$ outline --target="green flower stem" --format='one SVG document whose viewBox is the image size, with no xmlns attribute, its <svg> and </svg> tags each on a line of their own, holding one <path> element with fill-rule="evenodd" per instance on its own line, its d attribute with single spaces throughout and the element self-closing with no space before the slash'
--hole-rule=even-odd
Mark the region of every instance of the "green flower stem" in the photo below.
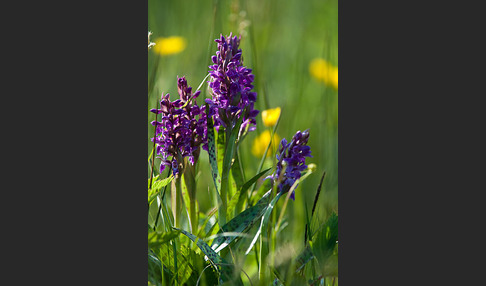
<svg viewBox="0 0 486 286">
<path fill-rule="evenodd" d="M 181 177 L 178 173 L 174 180 L 175 188 L 172 188 L 172 206 L 174 217 L 174 226 L 178 228 L 181 228 L 182 211 L 182 194 Z"/>
<path fill-rule="evenodd" d="M 227 206 L 227 194 L 229 186 L 229 170 L 227 170 L 223 168 L 221 180 L 221 187 L 220 194 L 222 203 L 220 207 L 218 208 L 219 216 L 219 223 L 220 227 L 224 226 L 226 224 Z"/>
<path fill-rule="evenodd" d="M 198 229 L 198 222 L 196 208 L 196 193 L 195 170 L 195 165 L 186 164 L 186 170 L 184 175 L 184 179 L 189 196 L 190 204 L 189 215 L 190 217 L 192 233 L 196 235 L 197 235 Z"/>
<path fill-rule="evenodd" d="M 239 120 L 237 124 L 232 128 L 225 128 L 226 134 L 226 143 L 224 157 L 222 166 L 221 185 L 220 195 L 222 200 L 222 204 L 219 209 L 220 209 L 219 216 L 220 226 L 226 225 L 227 213 L 227 201 L 229 188 L 230 178 L 230 172 L 232 163 L 235 153 L 236 146 L 237 132 L 241 124 L 241 120 Z"/>
<path fill-rule="evenodd" d="M 225 128 L 226 134 L 225 138 L 226 138 L 225 150 L 223 162 L 222 167 L 221 184 L 220 195 L 222 203 L 218 210 L 219 210 L 219 223 L 220 227 L 226 224 L 227 212 L 227 201 L 229 185 L 229 177 L 231 166 L 231 161 L 234 155 L 229 153 L 234 150 L 230 144 L 234 144 L 234 142 L 230 142 L 230 134 L 232 133 L 232 129 Z"/>
</svg>

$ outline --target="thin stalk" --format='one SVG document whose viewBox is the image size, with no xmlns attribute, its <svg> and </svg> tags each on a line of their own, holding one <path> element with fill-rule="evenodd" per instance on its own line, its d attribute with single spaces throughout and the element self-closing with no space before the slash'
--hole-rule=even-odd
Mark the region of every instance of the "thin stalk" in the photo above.
<svg viewBox="0 0 486 286">
<path fill-rule="evenodd" d="M 311 214 L 311 218 L 312 217 L 316 208 L 317 204 L 317 203 L 321 189 L 323 183 L 324 177 L 325 179 L 326 172 L 324 172 L 321 178 L 320 183 L 318 187 L 314 201 L 312 210 Z"/>
<path fill-rule="evenodd" d="M 174 223 L 175 227 L 180 228 L 181 228 L 182 210 L 182 195 L 181 176 L 178 174 L 174 180 L 175 188 L 172 189 L 172 206 L 174 217 Z"/>
<path fill-rule="evenodd" d="M 174 265 L 175 281 L 175 285 L 177 285 L 179 284 L 178 273 L 177 256 L 177 250 L 176 241 L 173 241 L 172 244 L 173 249 Z"/>
<path fill-rule="evenodd" d="M 157 226 L 158 219 L 159 219 L 162 206 L 163 201 L 165 194 L 167 186 L 168 185 L 164 186 L 164 189 L 161 195 L 161 202 L 162 202 L 159 206 L 159 207 L 155 221 L 154 226 L 154 232 Z M 172 169 L 172 164 L 171 166 L 170 164 L 168 173 L 167 178 L 170 177 Z"/>
<path fill-rule="evenodd" d="M 229 185 L 229 175 L 231 167 L 231 164 L 224 164 L 228 161 L 223 159 L 222 169 L 221 182 L 220 197 L 221 195 L 222 204 L 219 209 L 219 225 L 222 226 L 226 224 L 227 208 L 227 201 Z M 229 149 L 229 144 L 234 144 L 234 142 L 230 142 L 230 136 L 233 130 L 225 127 L 226 137 L 225 152 L 224 157 L 226 157 L 234 154 L 227 154 Z"/>
<path fill-rule="evenodd" d="M 193 233 L 197 233 L 198 229 L 197 217 L 196 208 L 196 202 L 195 197 L 190 197 L 190 214 L 191 226 Z"/>
<path fill-rule="evenodd" d="M 221 187 L 220 194 L 222 203 L 220 207 L 218 208 L 219 212 L 219 224 L 222 228 L 226 223 L 227 199 L 227 195 L 229 184 L 229 176 L 228 172 L 223 169 L 222 173 L 221 182 Z"/>
<path fill-rule="evenodd" d="M 276 238 L 276 232 L 274 228 L 272 227 L 268 227 L 267 230 L 267 237 L 271 238 L 269 241 L 269 259 L 272 269 L 275 265 L 275 257 L 276 243 L 277 245 Z M 272 226 L 276 224 L 277 217 L 276 219 L 276 217 L 278 209 L 277 208 L 277 204 L 275 204 L 274 211 L 272 211 L 270 219 L 270 226 Z M 277 194 L 275 193 L 272 195 L 274 196 Z M 271 191 L 274 192 L 275 190 Z"/>
<path fill-rule="evenodd" d="M 154 168 L 155 154 L 157 152 L 154 152 L 156 143 L 156 137 L 157 119 L 157 114 L 155 114 L 154 134 L 154 139 L 153 143 L 152 156 L 151 173 L 150 182 L 150 186 L 149 191 L 152 187 L 152 183 L 154 171 L 153 168 Z M 156 103 L 155 109 L 157 109 L 157 105 Z"/>
<path fill-rule="evenodd" d="M 270 141 L 266 148 L 262 158 L 260 162 L 260 164 L 257 170 L 256 174 L 258 174 L 260 173 L 267 155 L 267 153 L 271 145 L 274 144 L 273 140 L 274 135 L 279 124 L 282 113 L 281 113 L 273 129 L 272 130 L 270 137 Z M 249 194 L 248 195 L 248 202 L 250 202 L 251 198 L 252 195 L 255 189 L 257 184 L 255 184 L 257 183 L 253 184 L 252 188 Z M 278 148 L 279 145 L 275 145 L 278 147 L 275 149 L 279 149 Z M 274 150 L 274 152 L 277 152 L 278 150 Z"/>
<path fill-rule="evenodd" d="M 196 235 L 198 230 L 197 214 L 196 209 L 196 193 L 195 170 L 195 165 L 189 165 L 189 164 L 185 167 L 186 171 L 184 175 L 184 179 L 189 196 L 190 204 L 189 214 L 190 218 L 191 226 L 192 233 Z"/>
<path fill-rule="evenodd" d="M 296 189 L 299 184 L 311 174 L 312 174 L 312 170 L 308 170 L 301 178 L 297 179 L 291 187 L 286 195 L 286 198 L 282 207 L 282 211 L 281 209 L 280 214 L 278 221 L 275 225 L 275 232 L 276 234 L 279 230 L 281 226 L 283 218 L 286 208 L 287 205 L 292 192 Z M 283 170 L 282 173 L 284 172 Z"/>
</svg>

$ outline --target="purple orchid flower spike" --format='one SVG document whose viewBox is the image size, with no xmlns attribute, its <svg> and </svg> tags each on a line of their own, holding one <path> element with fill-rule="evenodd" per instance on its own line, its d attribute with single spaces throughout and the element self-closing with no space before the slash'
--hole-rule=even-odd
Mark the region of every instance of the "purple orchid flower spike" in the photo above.
<svg viewBox="0 0 486 286">
<path fill-rule="evenodd" d="M 203 145 L 203 149 L 207 150 L 207 132 L 205 106 L 199 107 L 195 100 L 200 93 L 200 90 L 192 94 L 192 88 L 188 86 L 185 77 L 178 78 L 178 91 L 180 98 L 172 102 L 170 101 L 169 94 L 162 94 L 160 105 L 160 109 L 151 109 L 150 111 L 156 114 L 162 114 L 161 121 L 153 121 L 152 125 L 156 126 L 155 135 L 152 141 L 155 140 L 156 146 L 156 153 L 162 161 L 160 167 L 160 173 L 164 170 L 166 166 L 172 166 L 174 176 L 180 173 L 183 167 L 183 158 L 186 156 L 191 164 L 195 164 L 199 156 L 200 149 L 200 145 Z"/>
<path fill-rule="evenodd" d="M 246 68 L 242 64 L 242 52 L 239 48 L 241 37 L 233 37 L 231 33 L 226 39 L 222 34 L 220 38 L 215 40 L 218 44 L 218 50 L 215 55 L 211 58 L 214 65 L 209 66 L 211 79 L 209 83 L 213 95 L 212 99 L 206 99 L 206 102 L 209 106 L 209 116 L 213 116 L 214 120 L 214 126 L 219 129 L 222 125 L 223 128 L 230 128 L 234 127 L 236 120 L 243 116 L 240 132 L 248 128 L 249 132 L 255 130 L 256 122 L 255 118 L 260 111 L 254 109 L 254 104 L 257 98 L 257 92 L 252 92 L 254 76 L 251 69 Z"/>
<path fill-rule="evenodd" d="M 271 176 L 267 177 L 277 181 L 280 176 L 282 179 L 278 187 L 280 192 L 287 193 L 295 182 L 297 180 L 302 176 L 302 172 L 308 168 L 305 162 L 305 157 L 312 157 L 310 147 L 307 146 L 309 135 L 308 129 L 303 132 L 297 131 L 289 144 L 284 137 L 281 141 L 276 157 L 278 161 L 275 173 Z M 290 197 L 295 201 L 295 193 L 293 191 Z M 286 166 L 284 174 L 282 174 L 284 161 Z"/>
</svg>

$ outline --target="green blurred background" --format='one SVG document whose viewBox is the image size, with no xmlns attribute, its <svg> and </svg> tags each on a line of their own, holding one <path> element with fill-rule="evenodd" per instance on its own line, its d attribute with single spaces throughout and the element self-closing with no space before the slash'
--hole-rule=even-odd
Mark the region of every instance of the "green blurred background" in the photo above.
<svg viewBox="0 0 486 286">
<path fill-rule="evenodd" d="M 186 38 L 187 46 L 182 52 L 174 55 L 160 56 L 151 49 L 148 54 L 148 83 L 149 87 L 148 102 L 149 108 L 154 108 L 162 93 L 170 93 L 172 101 L 177 98 L 177 76 L 186 76 L 189 85 L 196 89 L 207 74 L 211 63 L 210 57 L 215 54 L 217 46 L 213 39 L 226 34 L 242 35 L 241 47 L 243 54 L 243 64 L 252 69 L 255 76 L 254 89 L 258 94 L 255 108 L 261 110 L 278 107 L 282 108 L 281 118 L 277 131 L 278 135 L 289 140 L 299 130 L 310 129 L 309 145 L 312 151 L 313 158 L 308 158 L 306 162 L 318 165 L 316 171 L 301 184 L 296 191 L 295 202 L 289 203 L 287 210 L 289 221 L 287 232 L 290 240 L 303 241 L 306 205 L 310 213 L 321 175 L 325 171 L 326 175 L 318 203 L 317 214 L 322 223 L 332 211 L 338 211 L 338 93 L 337 89 L 313 78 L 309 72 L 309 63 L 315 58 L 323 58 L 334 66 L 338 67 L 338 0 L 313 0 L 309 1 L 291 0 L 284 1 L 280 0 L 220 1 L 148 0 L 148 29 L 153 33 L 150 40 L 155 41 L 158 37 L 180 36 Z M 198 201 L 203 212 L 214 206 L 207 189 L 214 188 L 209 171 L 208 154 L 203 150 L 198 165 Z M 252 155 L 251 149 L 254 138 L 265 129 L 259 115 L 257 119 L 257 130 L 249 134 L 240 146 L 240 155 L 247 180 L 256 174 L 260 159 Z M 155 117 L 148 111 L 148 153 L 152 151 L 153 126 L 149 124 Z M 197 104 L 202 104 L 205 97 L 210 96 L 205 83 Z M 265 167 L 272 167 L 273 157 L 265 161 Z"/>
</svg>

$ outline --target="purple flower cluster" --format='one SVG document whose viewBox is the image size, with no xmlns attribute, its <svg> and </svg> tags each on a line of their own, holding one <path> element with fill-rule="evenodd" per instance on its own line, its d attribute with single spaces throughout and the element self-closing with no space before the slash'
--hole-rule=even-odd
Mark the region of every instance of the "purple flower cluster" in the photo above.
<svg viewBox="0 0 486 286">
<path fill-rule="evenodd" d="M 178 91 L 180 98 L 172 102 L 169 100 L 169 94 L 162 95 L 160 103 L 160 109 L 151 109 L 150 111 L 156 114 L 162 114 L 161 122 L 153 121 L 152 125 L 156 126 L 155 136 L 151 141 L 155 140 L 156 145 L 156 155 L 162 155 L 162 161 L 160 167 L 160 173 L 164 170 L 166 166 L 172 166 L 174 176 L 180 172 L 184 165 L 183 158 L 188 157 L 190 163 L 193 164 L 198 160 L 200 149 L 200 145 L 203 144 L 203 149 L 207 150 L 207 130 L 205 109 L 204 105 L 199 107 L 195 101 L 201 91 L 192 93 L 192 88 L 188 86 L 185 77 L 178 78 Z"/>
<path fill-rule="evenodd" d="M 212 56 L 212 61 L 214 65 L 209 66 L 211 79 L 209 85 L 213 93 L 212 99 L 205 99 L 209 106 L 209 116 L 214 116 L 214 126 L 218 128 L 223 127 L 233 128 L 237 119 L 243 116 L 242 123 L 240 130 L 244 130 L 248 126 L 250 131 L 255 130 L 256 121 L 255 118 L 259 111 L 254 109 L 254 104 L 257 98 L 256 92 L 252 92 L 254 76 L 251 69 L 244 67 L 241 61 L 242 53 L 239 45 L 241 37 L 239 38 L 230 34 L 226 39 L 222 34 L 220 38 L 215 40 L 218 44 L 218 49 L 216 56 Z"/>
<path fill-rule="evenodd" d="M 308 130 L 303 131 L 305 132 L 298 131 L 293 137 L 289 144 L 286 139 L 282 139 L 276 157 L 278 161 L 276 171 L 274 175 L 270 177 L 275 181 L 281 176 L 283 175 L 282 180 L 279 185 L 279 191 L 283 193 L 288 192 L 291 187 L 295 182 L 295 181 L 301 177 L 302 173 L 307 167 L 305 163 L 305 157 L 312 157 L 310 148 L 307 144 L 309 136 Z M 281 174 L 284 161 L 286 165 L 285 173 Z M 291 198 L 295 201 L 295 195 L 292 191 Z"/>
</svg>

